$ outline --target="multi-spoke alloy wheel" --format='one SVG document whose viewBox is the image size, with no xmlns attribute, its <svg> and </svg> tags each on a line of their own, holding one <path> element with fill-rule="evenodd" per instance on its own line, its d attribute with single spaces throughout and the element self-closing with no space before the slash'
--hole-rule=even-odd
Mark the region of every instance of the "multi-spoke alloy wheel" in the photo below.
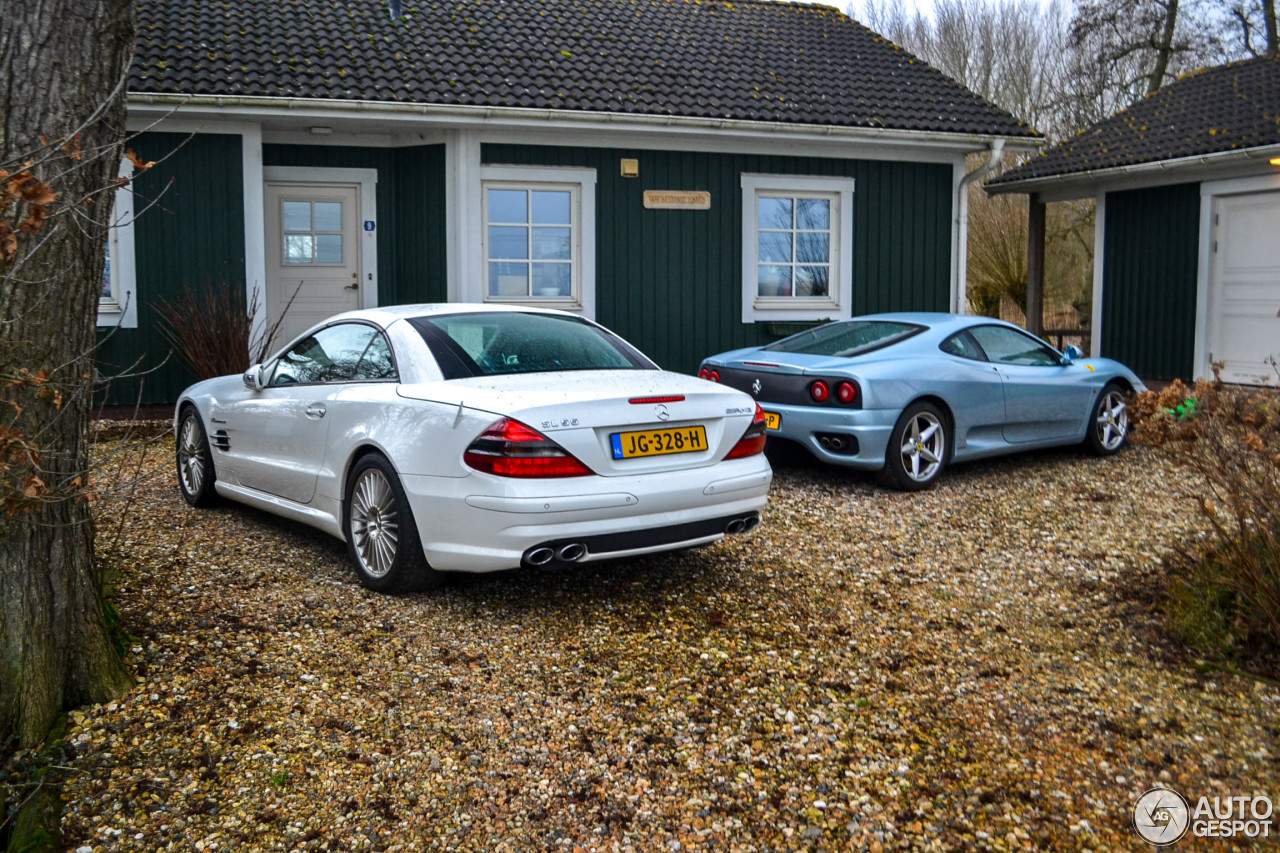
<svg viewBox="0 0 1280 853">
<path fill-rule="evenodd" d="M 941 412 L 930 403 L 915 403 L 906 409 L 891 434 L 886 454 L 884 477 L 890 486 L 905 490 L 918 490 L 928 487 L 939 475 L 947 462 L 948 442 L 945 420 Z"/>
<path fill-rule="evenodd" d="M 216 496 L 213 485 L 216 478 L 206 435 L 197 411 L 189 406 L 183 410 L 178 430 L 176 459 L 179 482 L 184 499 L 193 506 L 206 506 L 212 503 Z"/>
<path fill-rule="evenodd" d="M 391 571 L 397 554 L 399 542 L 399 523 L 395 497 L 389 484 L 381 472 L 375 469 L 367 469 L 357 479 L 352 493 L 351 516 L 351 532 L 356 555 L 364 571 L 374 578 L 384 578 Z"/>
<path fill-rule="evenodd" d="M 430 588 L 441 584 L 443 576 L 430 568 L 424 557 L 417 527 L 407 496 L 391 463 L 380 455 L 370 454 L 357 461 L 349 477 L 345 509 L 345 530 L 349 553 L 362 583 L 369 588 L 379 592 L 393 593 Z"/>
<path fill-rule="evenodd" d="M 1129 421 L 1125 394 L 1122 388 L 1114 384 L 1109 384 L 1100 393 L 1091 415 L 1087 444 L 1090 450 L 1098 455 L 1109 455 L 1118 451 L 1124 445 L 1129 429 Z"/>
</svg>

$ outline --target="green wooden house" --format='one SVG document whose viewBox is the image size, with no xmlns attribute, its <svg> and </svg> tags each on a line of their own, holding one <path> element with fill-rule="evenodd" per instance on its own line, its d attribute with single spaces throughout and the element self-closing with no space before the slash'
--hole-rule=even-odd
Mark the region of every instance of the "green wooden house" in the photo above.
<svg viewBox="0 0 1280 853">
<path fill-rule="evenodd" d="M 1210 376 L 1213 363 L 1221 363 L 1223 380 L 1241 384 L 1277 383 L 1280 379 L 1272 359 L 1280 356 L 1280 57 L 1262 57 L 1191 73 L 1116 115 L 1085 130 L 988 184 L 988 191 L 1028 193 L 1034 207 L 1058 200 L 1092 197 L 1097 200 L 1092 335 L 1093 354 L 1120 359 L 1145 378 L 1166 380 Z"/>
<path fill-rule="evenodd" d="M 279 321 L 285 338 L 342 309 L 414 302 L 495 302 L 552 306 L 583 313 L 613 328 L 670 370 L 693 371 L 707 353 L 768 341 L 804 324 L 882 310 L 954 310 L 963 306 L 966 155 L 997 150 L 1034 150 L 1042 141 L 1035 131 L 833 8 L 805 4 L 708 0 L 465 0 L 388 4 L 386 0 L 292 0 L 285 2 L 139 0 L 139 40 L 129 84 L 130 145 L 141 161 L 155 161 L 120 198 L 99 324 L 105 337 L 97 362 L 111 403 L 171 402 L 191 378 L 174 358 L 139 379 L 120 376 L 134 366 L 154 367 L 170 349 L 157 329 L 156 305 L 196 289 L 223 288 L 253 306 L 259 330 Z"/>
</svg>

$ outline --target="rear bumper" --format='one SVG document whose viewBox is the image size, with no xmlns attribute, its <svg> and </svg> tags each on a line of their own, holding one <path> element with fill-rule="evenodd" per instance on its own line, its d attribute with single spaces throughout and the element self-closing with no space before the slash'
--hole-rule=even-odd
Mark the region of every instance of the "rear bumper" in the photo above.
<svg viewBox="0 0 1280 853">
<path fill-rule="evenodd" d="M 769 436 L 788 439 L 801 445 L 823 462 L 866 470 L 878 470 L 884 467 L 888 440 L 901 411 L 892 409 L 842 409 L 779 405 L 761 401 L 760 406 L 767 411 L 781 414 L 781 428 L 767 432 Z M 856 453 L 837 453 L 824 447 L 818 436 L 845 436 L 856 442 Z"/>
<path fill-rule="evenodd" d="M 585 552 L 576 560 L 562 560 L 557 556 L 551 564 L 609 559 L 684 548 L 719 541 L 731 521 L 757 515 L 765 505 L 772 473 L 763 454 L 699 469 L 626 477 L 591 477 L 522 481 L 476 473 L 464 478 L 407 476 L 401 477 L 417 522 L 425 556 L 432 567 L 442 571 L 481 572 L 505 570 L 532 563 L 525 558 L 534 549 L 550 546 L 555 553 L 568 544 L 584 544 Z"/>
</svg>

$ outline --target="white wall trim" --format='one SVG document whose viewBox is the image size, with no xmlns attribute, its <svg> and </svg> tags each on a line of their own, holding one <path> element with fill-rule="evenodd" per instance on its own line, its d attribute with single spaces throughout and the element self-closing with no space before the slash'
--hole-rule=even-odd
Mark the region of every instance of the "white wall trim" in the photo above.
<svg viewBox="0 0 1280 853">
<path fill-rule="evenodd" d="M 138 287 L 136 270 L 134 201 L 132 185 L 133 165 L 129 159 L 123 159 L 120 165 L 118 175 L 131 181 L 115 191 L 108 232 L 108 242 L 112 276 L 113 299 L 100 299 L 96 324 L 101 327 L 137 328 Z"/>
<path fill-rule="evenodd" d="M 578 281 L 579 293 L 577 306 L 550 304 L 546 306 L 578 311 L 585 317 L 595 320 L 596 308 L 596 170 L 587 168 L 547 166 L 508 166 L 495 165 L 477 167 L 475 181 L 470 190 L 472 198 L 468 208 L 473 218 L 472 239 L 468 244 L 470 274 L 466 280 L 467 289 L 460 294 L 460 301 L 481 302 L 485 301 L 487 272 L 484 254 L 483 187 L 484 182 L 506 182 L 520 184 L 574 184 L 578 186 L 580 232 Z M 530 305 L 544 304 L 531 299 Z M 477 159 L 480 147 L 476 145 Z"/>
<path fill-rule="evenodd" d="M 849 318 L 852 313 L 852 290 L 854 210 L 853 203 L 855 179 L 821 176 L 743 173 L 741 177 L 742 205 L 741 317 L 744 324 L 777 321 L 781 322 Z M 836 235 L 832 274 L 832 292 L 829 299 L 816 299 L 811 302 L 797 300 L 797 307 L 764 307 L 758 304 L 757 265 L 758 260 L 756 196 L 761 190 L 768 191 L 833 194 L 837 197 L 836 209 L 832 211 L 832 227 Z"/>
<path fill-rule="evenodd" d="M 1093 283 L 1091 307 L 1090 357 L 1101 357 L 1104 287 L 1106 215 L 1106 194 L 1101 192 L 1096 196 L 1093 271 Z"/>
<path fill-rule="evenodd" d="M 952 262 L 950 266 L 950 309 L 952 313 L 967 314 L 969 310 L 967 299 L 967 247 L 968 243 L 967 220 L 969 187 L 963 182 L 967 172 L 966 157 L 962 156 L 953 161 L 951 234 L 950 247 L 952 254 Z"/>
<path fill-rule="evenodd" d="M 261 126 L 245 126 L 242 131 L 242 171 L 244 206 L 243 219 L 245 250 L 245 272 L 246 306 L 257 304 L 250 335 L 251 357 L 255 341 L 261 340 L 268 325 L 266 289 L 266 262 L 263 160 Z"/>
<path fill-rule="evenodd" d="M 378 174 L 376 169 L 350 168 L 283 167 L 272 166 L 262 168 L 262 180 L 259 185 L 260 201 L 257 207 L 263 218 L 260 230 L 265 249 L 265 183 L 356 184 L 360 186 L 361 209 L 360 214 L 361 265 L 360 282 L 361 308 L 378 308 L 378 274 L 377 251 L 378 245 L 377 190 Z M 364 231 L 363 222 L 374 222 L 373 231 Z M 265 289 L 262 302 L 265 306 Z M 265 283 L 265 258 L 263 279 Z"/>
<path fill-rule="evenodd" d="M 483 293 L 482 275 L 478 267 L 482 265 L 480 188 L 481 180 L 479 173 L 481 155 L 480 140 L 474 132 L 454 130 L 446 133 L 445 170 L 447 269 L 447 300 L 451 302 L 480 301 L 471 294 Z"/>
<path fill-rule="evenodd" d="M 1207 378 L 1213 374 L 1208 337 L 1210 316 L 1214 308 L 1212 283 L 1214 226 L 1213 219 L 1218 198 L 1231 195 L 1280 190 L 1280 171 L 1263 175 L 1203 182 L 1200 186 L 1201 195 L 1197 279 L 1195 334 L 1193 357 L 1193 378 Z"/>
</svg>

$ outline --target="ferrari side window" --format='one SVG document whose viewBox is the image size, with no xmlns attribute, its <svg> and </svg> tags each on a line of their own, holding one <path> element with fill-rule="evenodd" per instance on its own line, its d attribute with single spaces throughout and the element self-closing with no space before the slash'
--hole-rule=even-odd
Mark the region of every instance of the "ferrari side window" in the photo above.
<svg viewBox="0 0 1280 853">
<path fill-rule="evenodd" d="M 1060 356 L 1052 348 L 1028 334 L 1008 327 L 991 325 L 975 326 L 968 330 L 985 352 L 991 362 L 1032 366 L 1057 366 L 1061 364 Z"/>
<path fill-rule="evenodd" d="M 985 361 L 986 357 L 975 341 L 965 332 L 959 332 L 949 337 L 940 345 L 940 349 L 948 354 L 977 361 Z"/>
</svg>

